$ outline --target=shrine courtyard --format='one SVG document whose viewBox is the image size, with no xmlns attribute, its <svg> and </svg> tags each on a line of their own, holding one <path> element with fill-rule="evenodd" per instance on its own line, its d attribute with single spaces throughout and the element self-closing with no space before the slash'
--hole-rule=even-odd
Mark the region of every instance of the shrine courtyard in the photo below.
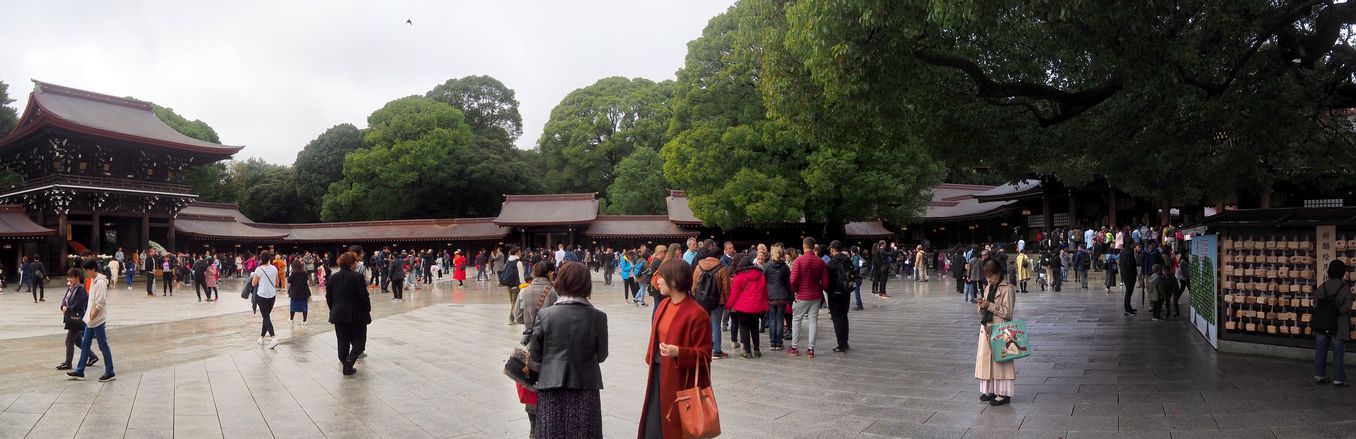
<svg viewBox="0 0 1356 439">
<path fill-rule="evenodd" d="M 724 438 L 940 437 L 949 438 L 1105 437 L 1185 438 L 1208 437 L 1288 438 L 1349 436 L 1356 421 L 1356 390 L 1312 385 L 1309 362 L 1217 353 L 1183 320 L 1152 322 L 1145 313 L 1131 319 L 1121 315 L 1119 294 L 1091 291 L 1037 292 L 1019 296 L 1016 311 L 1028 324 L 1035 355 L 1018 363 L 1017 396 L 1011 406 L 982 405 L 972 373 L 977 330 L 974 307 L 962 301 L 949 280 L 920 283 L 900 279 L 890 283 L 891 299 L 867 298 L 865 311 L 852 312 L 852 353 L 832 354 L 832 327 L 827 314 L 821 315 L 817 358 L 791 357 L 765 349 L 761 360 L 730 359 L 714 362 L 713 373 Z M 224 283 L 221 302 L 198 304 L 191 290 L 176 290 L 176 296 L 147 298 L 142 287 L 115 289 L 110 299 L 109 334 L 119 378 L 114 382 L 70 381 L 53 368 L 63 356 L 59 306 L 61 288 L 48 286 L 48 302 L 33 305 L 30 295 L 9 289 L 0 299 L 0 438 L 261 438 L 368 438 L 527 437 L 528 421 L 501 366 L 522 328 L 505 324 L 506 294 L 485 282 L 457 288 L 447 281 L 408 294 L 406 303 L 392 303 L 376 292 L 367 356 L 356 376 L 342 377 L 333 353 L 334 341 L 322 301 L 312 302 L 311 326 L 288 325 L 283 307 L 273 313 L 283 343 L 272 351 L 254 345 L 259 323 L 231 281 Z M 644 352 L 651 309 L 622 305 L 619 288 L 598 283 L 594 303 L 609 314 L 611 355 L 602 367 L 607 388 L 602 391 L 605 431 L 609 437 L 634 437 L 645 384 Z"/>
</svg>

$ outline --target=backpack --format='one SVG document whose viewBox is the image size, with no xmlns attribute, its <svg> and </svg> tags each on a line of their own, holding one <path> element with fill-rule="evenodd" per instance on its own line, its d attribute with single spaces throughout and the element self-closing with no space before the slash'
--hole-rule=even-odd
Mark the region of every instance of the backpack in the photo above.
<svg viewBox="0 0 1356 439">
<path fill-rule="evenodd" d="M 721 295 L 719 289 L 718 280 L 715 275 L 724 266 L 718 264 L 709 269 L 701 269 L 702 276 L 693 292 L 693 297 L 697 302 L 701 306 L 708 311 L 713 310 L 720 306 Z"/>
<path fill-rule="evenodd" d="M 518 285 L 514 283 L 519 277 L 517 272 L 518 268 L 518 261 L 506 261 L 505 266 L 498 274 L 500 285 L 511 287 Z"/>
<path fill-rule="evenodd" d="M 839 258 L 832 258 L 829 265 L 831 277 L 831 281 L 828 289 L 830 292 L 839 294 L 853 291 L 855 289 L 856 271 L 850 264 L 850 261 Z"/>
<path fill-rule="evenodd" d="M 1339 306 L 1336 301 L 1337 295 L 1335 291 L 1332 294 L 1317 300 L 1315 306 L 1311 326 L 1315 332 L 1326 334 L 1331 334 L 1337 330 L 1338 326 L 1338 320 L 1340 313 Z"/>
</svg>

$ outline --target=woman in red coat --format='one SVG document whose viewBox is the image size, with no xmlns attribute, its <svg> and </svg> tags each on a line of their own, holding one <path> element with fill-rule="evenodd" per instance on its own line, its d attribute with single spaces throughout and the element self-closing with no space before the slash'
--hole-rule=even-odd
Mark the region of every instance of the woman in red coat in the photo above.
<svg viewBox="0 0 1356 439">
<path fill-rule="evenodd" d="M 745 351 L 739 355 L 743 358 L 760 358 L 760 318 L 769 310 L 769 299 L 765 277 L 760 267 L 754 264 L 756 255 L 750 251 L 737 256 L 735 267 L 736 274 L 732 281 L 731 293 L 726 306 L 739 323 L 739 341 Z"/>
<path fill-rule="evenodd" d="M 692 286 L 693 268 L 680 258 L 669 258 L 659 267 L 659 274 L 663 279 L 659 286 L 661 294 L 667 297 L 656 306 L 646 359 L 650 372 L 638 433 L 638 438 L 683 438 L 679 415 L 671 412 L 678 391 L 692 386 L 695 382 L 701 386 L 710 386 L 709 366 L 711 359 L 711 326 L 708 312 L 687 295 Z"/>
<path fill-rule="evenodd" d="M 453 261 L 454 269 L 454 279 L 458 281 L 459 286 L 464 286 L 464 281 L 467 277 L 466 266 L 466 259 L 460 250 L 455 250 Z"/>
</svg>

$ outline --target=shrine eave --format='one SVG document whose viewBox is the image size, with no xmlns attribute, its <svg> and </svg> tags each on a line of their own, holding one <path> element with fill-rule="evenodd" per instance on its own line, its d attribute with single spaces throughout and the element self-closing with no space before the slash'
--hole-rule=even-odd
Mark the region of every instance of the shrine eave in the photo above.
<svg viewBox="0 0 1356 439">
<path fill-rule="evenodd" d="M 23 188 L 13 192 L 0 194 L 0 198 L 6 198 L 21 195 L 28 193 L 39 192 L 50 189 L 69 189 L 102 192 L 114 192 L 153 195 L 196 199 L 199 195 L 184 193 L 178 193 L 161 191 L 120 188 L 100 187 L 76 185 L 64 184 L 50 184 L 42 186 Z"/>
</svg>

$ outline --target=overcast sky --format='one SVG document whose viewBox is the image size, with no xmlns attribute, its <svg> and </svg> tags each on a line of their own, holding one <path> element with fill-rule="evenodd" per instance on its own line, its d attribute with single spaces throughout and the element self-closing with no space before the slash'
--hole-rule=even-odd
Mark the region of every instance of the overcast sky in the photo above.
<svg viewBox="0 0 1356 439">
<path fill-rule="evenodd" d="M 422 94 L 449 78 L 489 74 L 516 91 L 525 125 L 517 146 L 532 149 L 553 107 L 569 92 L 608 76 L 644 77 L 654 80 L 672 79 L 686 53 L 686 43 L 698 37 L 707 21 L 733 4 L 733 0 L 634 1 L 607 0 L 563 1 L 428 1 L 240 0 L 225 2 L 155 0 L 113 1 L 10 1 L 0 9 L 0 74 L 21 114 L 34 79 L 93 91 L 148 100 L 212 125 L 224 144 L 247 146 L 236 158 L 259 157 L 274 163 L 290 164 L 303 146 L 331 126 L 347 122 L 365 128 L 367 115 L 388 101 L 412 94 Z"/>
</svg>

